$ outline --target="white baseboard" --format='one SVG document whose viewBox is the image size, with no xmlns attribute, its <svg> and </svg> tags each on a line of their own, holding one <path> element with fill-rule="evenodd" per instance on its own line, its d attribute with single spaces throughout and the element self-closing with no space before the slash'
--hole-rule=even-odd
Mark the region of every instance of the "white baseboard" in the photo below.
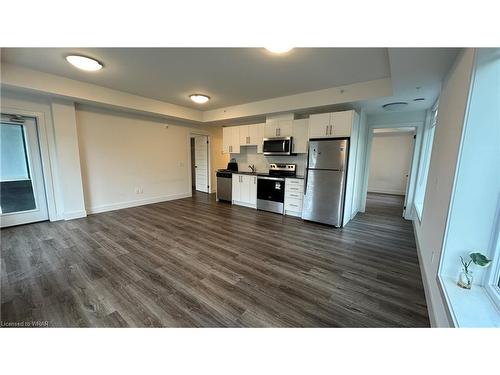
<svg viewBox="0 0 500 375">
<path fill-rule="evenodd" d="M 173 200 L 185 198 L 193 196 L 191 192 L 186 192 L 188 193 L 175 194 L 143 199 L 139 200 L 130 201 L 103 205 L 92 207 L 87 208 L 87 212 L 90 214 L 100 213 L 110 211 L 139 206 Z"/>
<path fill-rule="evenodd" d="M 371 187 L 368 191 L 370 194 L 370 192 L 373 193 L 390 194 L 395 195 L 405 195 L 405 192 L 393 190 L 381 189 L 371 189 Z"/>
<path fill-rule="evenodd" d="M 79 211 L 64 212 L 63 216 L 64 220 L 69 220 L 86 217 L 87 215 L 87 211 L 85 210 L 77 210 Z"/>
</svg>

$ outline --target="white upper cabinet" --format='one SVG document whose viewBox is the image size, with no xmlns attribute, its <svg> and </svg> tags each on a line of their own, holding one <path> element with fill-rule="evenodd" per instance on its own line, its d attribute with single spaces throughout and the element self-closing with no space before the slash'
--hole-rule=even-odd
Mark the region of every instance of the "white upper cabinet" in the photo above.
<svg viewBox="0 0 500 375">
<path fill-rule="evenodd" d="M 232 127 L 223 127 L 223 153 L 240 153 L 240 127 L 234 126 Z"/>
<path fill-rule="evenodd" d="M 261 124 L 257 124 L 249 125 L 249 136 L 250 144 L 253 145 L 257 145 L 258 147 L 258 151 L 260 148 L 260 152 L 262 152 L 262 147 L 264 135 L 264 123 L 259 123 Z"/>
<path fill-rule="evenodd" d="M 267 121 L 265 125 L 265 138 L 282 137 L 287 137 L 292 136 L 292 128 L 293 120 L 283 119 L 285 120 L 277 120 Z"/>
<path fill-rule="evenodd" d="M 292 126 L 292 130 L 293 144 L 292 153 L 300 154 L 303 153 L 307 153 L 308 134 L 309 124 L 309 119 L 301 119 L 299 120 L 293 120 Z"/>
<path fill-rule="evenodd" d="M 350 137 L 352 131 L 354 116 L 354 110 L 349 110 L 351 111 L 334 112 L 330 114 L 330 122 L 333 129 L 332 132 L 334 137 Z"/>
<path fill-rule="evenodd" d="M 322 113 L 320 114 L 316 114 L 310 115 L 309 120 L 309 138 L 313 138 L 330 137 L 330 113 Z"/>
<path fill-rule="evenodd" d="M 346 111 L 328 113 L 314 114 L 309 117 L 309 138 L 319 138 L 342 137 L 349 137 L 351 134 L 354 116 L 354 110 Z"/>
<path fill-rule="evenodd" d="M 240 153 L 240 146 L 257 146 L 257 152 L 262 154 L 262 146 L 264 135 L 264 122 L 259 124 L 255 124 L 239 126 L 223 127 L 223 153 Z"/>
<path fill-rule="evenodd" d="M 240 146 L 250 145 L 249 126 L 250 125 L 242 125 L 244 126 L 239 126 L 239 142 Z"/>
<path fill-rule="evenodd" d="M 239 140 L 240 146 L 258 146 L 258 153 L 262 153 L 262 146 L 264 135 L 264 123 L 255 124 L 239 126 Z"/>
<path fill-rule="evenodd" d="M 224 153 L 228 153 L 230 152 L 231 138 L 232 132 L 231 128 L 227 127 L 223 127 L 222 129 L 223 133 L 223 147 L 222 152 Z"/>
<path fill-rule="evenodd" d="M 231 151 L 229 152 L 234 153 L 240 153 L 239 133 L 239 127 L 235 126 L 236 127 L 231 127 L 232 131 L 231 140 L 232 138 Z"/>
</svg>

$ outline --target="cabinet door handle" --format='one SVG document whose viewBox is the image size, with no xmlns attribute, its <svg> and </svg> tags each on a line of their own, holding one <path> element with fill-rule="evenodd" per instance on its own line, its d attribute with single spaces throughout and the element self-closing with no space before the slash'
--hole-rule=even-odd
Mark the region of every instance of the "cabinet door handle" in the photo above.
<svg viewBox="0 0 500 375">
<path fill-rule="evenodd" d="M 327 124 L 326 128 L 325 135 L 328 135 L 328 130 L 329 126 Z"/>
<path fill-rule="evenodd" d="M 278 135 L 281 136 L 281 128 L 278 128 Z"/>
</svg>

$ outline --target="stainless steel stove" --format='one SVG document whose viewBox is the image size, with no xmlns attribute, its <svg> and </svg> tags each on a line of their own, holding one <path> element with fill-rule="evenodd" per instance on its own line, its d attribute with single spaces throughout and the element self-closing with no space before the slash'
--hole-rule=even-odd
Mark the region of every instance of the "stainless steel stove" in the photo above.
<svg viewBox="0 0 500 375">
<path fill-rule="evenodd" d="M 284 210 L 285 181 L 285 177 L 294 177 L 296 174 L 296 164 L 272 163 L 274 164 L 270 164 L 269 174 L 259 174 L 257 177 L 257 209 L 283 214 Z"/>
</svg>

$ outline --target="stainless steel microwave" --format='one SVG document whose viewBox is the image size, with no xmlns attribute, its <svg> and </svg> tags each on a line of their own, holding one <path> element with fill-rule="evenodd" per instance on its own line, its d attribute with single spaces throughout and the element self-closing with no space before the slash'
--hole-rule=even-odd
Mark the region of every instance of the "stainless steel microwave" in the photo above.
<svg viewBox="0 0 500 375">
<path fill-rule="evenodd" d="M 293 147 L 293 141 L 292 137 L 281 137 L 277 138 L 264 138 L 263 143 L 263 155 L 293 155 L 292 149 Z"/>
</svg>

